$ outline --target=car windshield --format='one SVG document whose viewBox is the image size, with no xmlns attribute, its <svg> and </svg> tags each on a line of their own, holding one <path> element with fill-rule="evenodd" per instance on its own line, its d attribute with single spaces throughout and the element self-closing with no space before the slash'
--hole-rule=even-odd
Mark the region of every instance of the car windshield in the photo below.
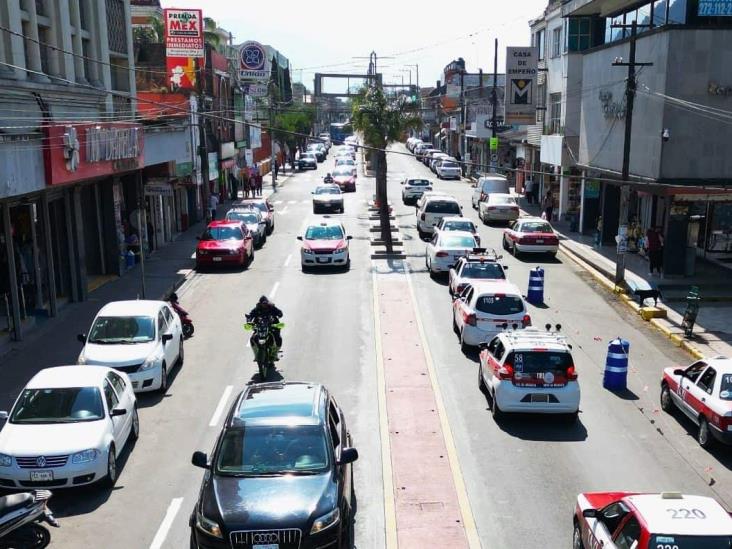
<svg viewBox="0 0 732 549">
<path fill-rule="evenodd" d="M 425 210 L 428 213 L 458 214 L 461 213 L 460 207 L 458 203 L 453 201 L 433 201 L 428 203 Z"/>
<path fill-rule="evenodd" d="M 307 152 L 302 155 L 304 159 L 305 158 L 309 158 L 314 159 L 316 156 L 314 152 Z"/>
<path fill-rule="evenodd" d="M 489 204 L 497 204 L 502 205 L 504 204 L 515 205 L 516 203 L 514 198 L 510 196 L 492 194 L 489 197 Z"/>
<path fill-rule="evenodd" d="M 721 400 L 732 400 L 732 374 L 723 374 L 721 378 L 720 394 L 719 395 Z"/>
<path fill-rule="evenodd" d="M 441 247 L 448 248 L 474 248 L 476 245 L 474 237 L 462 236 L 442 236 L 440 243 Z"/>
<path fill-rule="evenodd" d="M 235 211 L 227 213 L 226 218 L 228 220 L 234 220 L 243 222 L 247 224 L 255 224 L 259 223 L 260 219 L 259 215 L 253 212 Z"/>
<path fill-rule="evenodd" d="M 337 194 L 335 195 L 341 194 L 340 189 L 336 187 L 327 187 L 323 186 L 325 187 L 320 187 L 316 188 L 315 193 L 317 195 Z"/>
<path fill-rule="evenodd" d="M 528 374 L 538 373 L 550 371 L 560 371 L 565 372 L 568 368 L 573 366 L 573 359 L 569 353 L 560 351 L 548 352 L 520 351 L 522 352 L 513 352 L 506 360 L 514 365 L 514 369 L 518 372 Z"/>
<path fill-rule="evenodd" d="M 457 163 L 448 161 L 442 161 L 441 166 L 443 168 L 457 168 L 459 167 Z"/>
<path fill-rule="evenodd" d="M 337 165 L 354 165 L 354 160 L 349 158 L 338 158 L 336 161 Z"/>
<path fill-rule="evenodd" d="M 420 179 L 414 179 L 412 180 L 408 180 L 407 184 L 411 186 L 426 186 L 430 185 L 428 180 Z"/>
<path fill-rule="evenodd" d="M 656 534 L 652 536 L 649 548 L 655 549 L 660 548 L 666 549 L 667 547 L 675 549 L 728 549 L 732 548 L 732 535 L 712 536 L 668 535 L 662 535 Z"/>
<path fill-rule="evenodd" d="M 202 234 L 201 240 L 208 241 L 240 240 L 244 239 L 241 230 L 237 227 L 230 227 L 222 226 L 220 227 L 210 227 Z"/>
<path fill-rule="evenodd" d="M 341 167 L 343 168 L 336 169 L 333 173 L 334 176 L 352 176 L 353 172 L 351 168 L 345 167 Z"/>
<path fill-rule="evenodd" d="M 505 274 L 501 266 L 493 262 L 486 262 L 482 263 L 469 263 L 465 265 L 461 273 L 462 277 L 474 279 L 505 279 Z"/>
<path fill-rule="evenodd" d="M 553 231 L 551 227 L 548 223 L 542 222 L 526 222 L 522 223 L 519 231 L 526 233 L 552 233 Z"/>
<path fill-rule="evenodd" d="M 25 389 L 21 395 L 10 417 L 10 422 L 16 424 L 33 424 L 70 423 L 103 419 L 104 410 L 99 389 L 95 387 L 71 388 Z"/>
<path fill-rule="evenodd" d="M 445 222 L 442 229 L 448 231 L 460 231 L 475 232 L 475 227 L 471 221 L 465 220 L 467 221 L 453 221 Z"/>
<path fill-rule="evenodd" d="M 123 343 L 127 344 L 144 343 L 153 341 L 155 337 L 155 326 L 153 317 L 139 316 L 110 316 L 108 317 L 98 317 L 95 321 L 92 327 L 87 341 L 93 344 L 112 344 Z"/>
<path fill-rule="evenodd" d="M 523 301 L 520 296 L 510 295 L 499 295 L 485 295 L 478 298 L 475 307 L 477 311 L 493 315 L 512 315 L 520 313 L 524 311 Z"/>
<path fill-rule="evenodd" d="M 313 226 L 308 228 L 305 235 L 305 240 L 339 240 L 343 238 L 343 230 L 338 226 Z"/>
<path fill-rule="evenodd" d="M 256 425 L 230 429 L 224 435 L 216 459 L 216 470 L 217 474 L 249 476 L 291 474 L 312 474 L 326 471 L 329 465 L 328 442 L 323 428 L 316 425 L 294 426 L 266 425 Z"/>
<path fill-rule="evenodd" d="M 267 212 L 269 211 L 267 205 L 263 202 L 250 202 L 252 203 L 247 203 L 245 204 L 249 207 L 258 209 L 261 212 Z"/>
</svg>

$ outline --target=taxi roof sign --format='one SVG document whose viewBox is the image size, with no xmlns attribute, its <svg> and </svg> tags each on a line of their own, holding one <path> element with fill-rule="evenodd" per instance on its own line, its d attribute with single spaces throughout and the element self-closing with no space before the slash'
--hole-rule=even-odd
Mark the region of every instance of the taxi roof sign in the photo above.
<svg viewBox="0 0 732 549">
<path fill-rule="evenodd" d="M 626 497 L 628 501 L 632 504 L 647 523 L 649 531 L 654 534 L 699 536 L 706 535 L 732 535 L 732 518 L 729 514 L 717 501 L 710 497 L 691 495 L 679 495 L 675 498 L 664 497 L 664 494 L 640 494 Z M 687 520 L 689 513 L 694 516 L 694 520 Z"/>
</svg>

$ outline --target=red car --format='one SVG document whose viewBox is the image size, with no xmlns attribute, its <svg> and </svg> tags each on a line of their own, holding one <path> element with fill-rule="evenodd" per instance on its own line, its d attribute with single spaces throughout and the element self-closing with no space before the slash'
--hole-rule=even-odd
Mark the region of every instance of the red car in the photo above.
<svg viewBox="0 0 732 549">
<path fill-rule="evenodd" d="M 253 237 L 241 222 L 220 220 L 211 222 L 202 236 L 198 237 L 199 241 L 196 250 L 196 268 L 218 265 L 238 265 L 247 268 L 252 262 L 254 255 Z"/>
<path fill-rule="evenodd" d="M 656 494 L 641 494 L 629 492 L 581 493 L 577 499 L 574 517 L 573 548 L 578 549 L 620 548 L 635 549 L 727 549 L 732 546 L 732 517 L 717 501 L 709 497 L 688 495 L 672 492 Z"/>
<path fill-rule="evenodd" d="M 343 165 L 336 168 L 333 174 L 334 183 L 338 185 L 342 192 L 350 191 L 355 193 L 356 189 L 356 167 Z"/>
</svg>

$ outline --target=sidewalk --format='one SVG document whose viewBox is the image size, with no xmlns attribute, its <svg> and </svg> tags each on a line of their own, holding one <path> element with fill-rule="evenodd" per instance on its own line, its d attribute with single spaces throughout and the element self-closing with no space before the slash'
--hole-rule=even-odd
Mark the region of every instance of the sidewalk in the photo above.
<svg viewBox="0 0 732 549">
<path fill-rule="evenodd" d="M 732 316 L 732 293 L 728 284 L 729 270 L 701 259 L 697 260 L 696 274 L 691 277 L 668 279 L 648 275 L 648 260 L 637 254 L 626 254 L 626 280 L 641 288 L 649 286 L 660 290 L 665 298 L 658 300 L 658 307 L 666 311 L 666 318 L 651 319 L 651 324 L 675 343 L 696 357 L 723 355 L 732 358 L 732 327 L 728 321 Z M 560 237 L 560 248 L 572 259 L 581 261 L 600 282 L 610 289 L 615 289 L 615 246 L 595 246 L 594 237 L 569 231 L 569 223 L 560 221 L 552 224 Z M 692 338 L 687 339 L 681 326 L 686 304 L 684 299 L 692 284 L 700 288 L 702 300 Z M 532 215 L 539 215 L 539 206 L 528 205 L 520 198 L 522 210 Z M 631 308 L 638 312 L 638 300 L 632 295 L 625 295 L 624 299 Z"/>
</svg>

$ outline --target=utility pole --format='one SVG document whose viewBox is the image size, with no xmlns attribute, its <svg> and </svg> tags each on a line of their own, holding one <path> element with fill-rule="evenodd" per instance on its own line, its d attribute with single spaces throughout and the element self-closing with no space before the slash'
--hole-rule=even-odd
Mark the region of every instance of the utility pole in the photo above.
<svg viewBox="0 0 732 549">
<path fill-rule="evenodd" d="M 204 113 L 205 111 L 205 103 L 204 82 L 205 74 L 204 69 L 201 65 L 201 60 L 197 58 L 198 78 L 197 86 L 198 90 L 198 117 L 199 139 L 199 150 L 201 166 L 202 187 L 203 191 L 202 196 L 204 214 L 203 218 L 206 222 L 210 221 L 210 215 L 209 200 L 210 196 L 209 183 L 208 149 L 207 144 L 207 137 Z"/>
<path fill-rule="evenodd" d="M 269 89 L 269 98 L 270 102 L 269 109 L 269 125 L 270 147 L 271 151 L 270 158 L 270 171 L 273 189 L 276 190 L 276 180 L 275 165 L 276 161 L 274 128 L 275 122 L 275 102 L 274 83 L 270 80 Z"/>
<path fill-rule="evenodd" d="M 621 60 L 614 62 L 612 66 L 628 66 L 628 72 L 626 87 L 626 105 L 622 173 L 622 182 L 620 198 L 619 219 L 617 246 L 615 284 L 620 285 L 625 281 L 625 258 L 627 243 L 627 228 L 629 220 L 629 210 L 630 188 L 628 183 L 632 133 L 633 110 L 637 83 L 636 78 L 636 66 L 649 66 L 653 63 L 637 63 L 636 58 L 637 22 L 633 21 L 631 27 L 629 61 L 626 63 Z"/>
<path fill-rule="evenodd" d="M 493 85 L 491 93 L 492 111 L 491 134 L 493 143 L 497 138 L 497 105 L 498 101 L 497 92 L 497 77 L 498 55 L 498 40 L 496 37 L 495 41 L 493 81 Z M 493 159 L 497 157 L 497 150 L 490 149 L 491 159 L 491 172 L 494 173 L 497 171 L 497 162 Z"/>
<path fill-rule="evenodd" d="M 461 160 L 463 175 L 465 175 L 466 168 L 465 159 L 464 132 L 465 118 L 464 107 L 465 109 L 464 90 L 464 81 L 465 69 L 463 68 L 460 73 L 460 116 L 459 137 L 458 148 L 461 155 Z"/>
<path fill-rule="evenodd" d="M 138 206 L 136 216 L 136 222 L 138 226 L 139 239 L 141 288 L 140 298 L 144 300 L 146 297 L 145 262 L 145 241 L 149 242 L 152 236 L 147 233 L 147 219 L 145 206 L 144 183 L 142 176 L 142 172 L 138 170 Z M 141 235 L 147 235 L 147 239 L 143 239 Z"/>
</svg>

